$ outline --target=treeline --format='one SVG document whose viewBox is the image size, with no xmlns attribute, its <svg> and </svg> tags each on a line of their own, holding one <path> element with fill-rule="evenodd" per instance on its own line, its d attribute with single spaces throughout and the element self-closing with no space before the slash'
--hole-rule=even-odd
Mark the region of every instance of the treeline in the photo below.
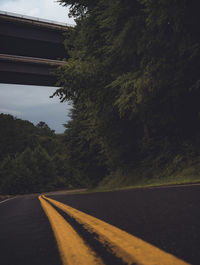
<svg viewBox="0 0 200 265">
<path fill-rule="evenodd" d="M 199 73 L 200 65 L 199 2 L 195 0 L 185 0 L 179 1 L 164 0 L 58 0 L 62 5 L 70 6 L 71 14 L 75 19 L 77 25 L 67 31 L 65 45 L 70 57 L 66 63 L 57 70 L 58 84 L 61 88 L 55 93 L 63 101 L 71 101 L 73 106 L 71 114 L 72 120 L 66 125 L 65 142 L 68 158 L 72 171 L 73 178 L 80 182 L 95 185 L 108 175 L 125 174 L 138 167 L 161 168 L 165 166 L 179 154 L 184 156 L 199 153 L 200 141 L 199 135 L 200 131 L 200 77 Z"/>
<path fill-rule="evenodd" d="M 58 78 L 58 89 L 55 94 L 62 102 L 68 101 L 72 102 L 71 120 L 66 124 L 65 134 L 61 137 L 56 135 L 43 124 L 35 127 L 29 123 L 15 119 L 9 126 L 5 126 L 9 122 L 10 116 L 1 115 L 1 119 L 5 119 L 1 127 L 1 143 L 0 154 L 1 158 L 0 183 L 1 191 L 9 193 L 20 192 L 30 192 L 69 186 L 95 186 L 109 178 L 113 178 L 118 175 L 124 175 L 135 178 L 131 173 L 136 168 L 140 169 L 139 178 L 145 168 L 147 177 L 152 178 L 157 171 L 168 167 L 173 160 L 177 167 L 191 158 L 200 155 L 200 70 L 200 37 L 199 30 L 200 18 L 199 13 L 200 3 L 195 0 L 108 0 L 58 0 L 62 4 L 70 7 L 71 16 L 75 18 L 76 26 L 67 30 L 65 44 L 69 57 L 66 64 L 59 67 L 56 73 Z"/>
<path fill-rule="evenodd" d="M 0 192 L 2 194 L 15 194 L 37 192 L 50 190 L 65 187 L 71 187 L 73 183 L 66 161 L 66 153 L 63 147 L 63 139 L 62 135 L 56 135 L 48 126 L 44 121 L 35 126 L 30 122 L 15 118 L 13 116 L 6 114 L 0 114 Z"/>
</svg>

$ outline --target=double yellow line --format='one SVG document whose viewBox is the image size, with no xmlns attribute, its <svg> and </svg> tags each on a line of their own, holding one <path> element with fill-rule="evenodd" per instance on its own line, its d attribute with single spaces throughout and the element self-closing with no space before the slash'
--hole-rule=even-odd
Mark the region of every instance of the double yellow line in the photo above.
<svg viewBox="0 0 200 265">
<path fill-rule="evenodd" d="M 57 201 L 43 196 L 39 196 L 40 203 L 48 218 L 53 230 L 58 246 L 63 265 L 102 265 L 104 264 L 101 258 L 97 256 L 95 252 L 91 249 L 64 218 L 56 211 L 54 207 L 47 202 L 48 201 L 55 206 L 73 218 L 87 230 L 91 233 L 94 233 L 98 235 L 98 240 L 104 245 L 109 247 L 114 255 L 119 258 L 125 263 L 129 265 L 133 264 L 140 265 L 187 265 L 189 264 L 170 254 L 165 252 L 154 246 L 120 229 L 96 218 Z"/>
</svg>

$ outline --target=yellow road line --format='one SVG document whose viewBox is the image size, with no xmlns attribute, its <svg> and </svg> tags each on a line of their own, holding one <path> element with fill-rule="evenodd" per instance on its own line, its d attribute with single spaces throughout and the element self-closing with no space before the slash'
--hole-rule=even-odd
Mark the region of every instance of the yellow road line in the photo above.
<svg viewBox="0 0 200 265">
<path fill-rule="evenodd" d="M 99 236 L 99 240 L 104 244 L 108 244 L 112 250 L 114 254 L 128 264 L 147 265 L 186 265 L 190 264 L 182 260 L 136 237 L 116 227 L 98 219 L 64 204 L 55 200 L 48 198 L 44 196 L 46 199 L 59 208 L 75 219 L 78 223 L 82 224 L 88 231 L 97 233 Z"/>
<path fill-rule="evenodd" d="M 63 265 L 104 265 L 100 258 L 96 257 L 96 254 L 87 246 L 79 235 L 75 231 L 57 211 L 47 202 L 39 195 L 39 199 L 42 207 L 48 218 L 53 230 L 58 246 Z"/>
</svg>

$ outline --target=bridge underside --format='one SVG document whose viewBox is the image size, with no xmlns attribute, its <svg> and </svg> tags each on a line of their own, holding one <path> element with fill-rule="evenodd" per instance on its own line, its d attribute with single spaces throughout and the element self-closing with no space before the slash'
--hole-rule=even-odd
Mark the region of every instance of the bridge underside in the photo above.
<svg viewBox="0 0 200 265">
<path fill-rule="evenodd" d="M 0 30 L 0 83 L 35 85 L 46 86 L 56 86 L 56 77 L 53 73 L 56 67 L 62 64 L 62 59 L 68 56 L 64 48 L 64 33 L 67 31 L 68 27 L 62 25 L 41 20 L 35 20 L 32 18 L 25 17 L 14 14 L 4 14 L 4 12 L 0 12 L 0 21 L 1 25 Z"/>
<path fill-rule="evenodd" d="M 27 73 L 27 74 L 16 72 L 12 72 L 8 71 L 4 73 L 2 77 L 0 77 L 0 83 L 11 84 L 31 85 L 42 86 L 56 86 L 56 78 L 52 76 L 47 76 L 43 75 L 37 76 L 39 75 L 33 74 Z"/>
<path fill-rule="evenodd" d="M 55 68 L 62 64 L 62 62 L 51 60 L 35 58 L 25 57 L 14 56 L 2 55 L 0 53 L 0 83 L 20 84 L 29 85 L 51 86 L 55 86 L 56 84 Z"/>
<path fill-rule="evenodd" d="M 11 36 L 4 36 L 0 35 L 0 42 L 1 44 L 0 53 L 3 54 L 15 55 L 29 57 L 44 58 L 48 59 L 57 60 L 62 58 L 66 58 L 68 56 L 64 48 L 64 47 L 63 43 L 56 43 L 44 41 L 42 41 L 27 39 L 26 40 L 19 38 Z"/>
</svg>

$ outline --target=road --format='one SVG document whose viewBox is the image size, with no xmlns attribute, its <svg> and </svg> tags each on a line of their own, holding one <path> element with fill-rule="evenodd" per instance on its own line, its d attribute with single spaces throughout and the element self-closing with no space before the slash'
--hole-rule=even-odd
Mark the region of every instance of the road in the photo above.
<svg viewBox="0 0 200 265">
<path fill-rule="evenodd" d="M 84 194 L 72 194 L 46 195 L 46 197 L 39 197 L 35 195 L 20 196 L 0 203 L 0 241 L 1 265 L 17 264 L 32 265 L 91 264 L 116 264 L 157 264 L 161 265 L 168 264 L 191 264 L 196 265 L 200 264 L 200 186 L 190 186 L 144 189 Z"/>
</svg>

